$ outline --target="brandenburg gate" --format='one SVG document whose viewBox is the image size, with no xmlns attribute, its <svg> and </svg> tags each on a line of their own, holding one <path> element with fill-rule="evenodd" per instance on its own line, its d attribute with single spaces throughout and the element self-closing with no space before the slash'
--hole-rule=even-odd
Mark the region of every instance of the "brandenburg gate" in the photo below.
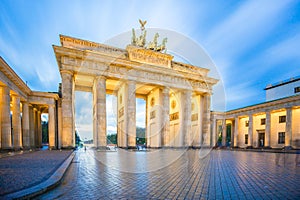
<svg viewBox="0 0 300 200">
<path fill-rule="evenodd" d="M 153 148 L 170 147 L 182 147 L 191 146 L 196 147 L 213 145 L 215 141 L 211 141 L 210 120 L 210 106 L 212 91 L 212 87 L 218 80 L 207 76 L 210 70 L 184 63 L 173 61 L 173 56 L 164 52 L 166 40 L 159 46 L 157 42 L 157 34 L 153 42 L 146 45 L 145 38 L 147 32 L 143 29 L 140 37 L 136 37 L 134 29 L 132 43 L 123 49 L 67 36 L 60 35 L 61 46 L 53 46 L 62 80 L 61 90 L 62 94 L 61 106 L 58 110 L 59 128 L 61 135 L 61 148 L 75 147 L 75 108 L 74 103 L 75 91 L 93 92 L 93 137 L 95 148 L 101 148 L 106 147 L 106 119 L 106 94 L 111 94 L 117 96 L 117 102 L 115 106 L 117 110 L 117 138 L 118 146 L 124 148 L 136 148 L 136 98 L 143 98 L 146 102 L 146 131 L 147 147 Z"/>
</svg>

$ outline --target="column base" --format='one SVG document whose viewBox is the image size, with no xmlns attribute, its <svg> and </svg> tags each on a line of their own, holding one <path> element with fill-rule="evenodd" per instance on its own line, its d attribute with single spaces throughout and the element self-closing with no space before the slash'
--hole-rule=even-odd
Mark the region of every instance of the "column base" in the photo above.
<svg viewBox="0 0 300 200">
<path fill-rule="evenodd" d="M 3 147 L 0 149 L 5 151 L 7 150 L 10 151 L 8 150 L 13 150 L 13 147 Z"/>
<path fill-rule="evenodd" d="M 19 146 L 17 147 L 13 147 L 14 152 L 15 151 L 18 151 L 23 150 L 23 147 Z"/>
</svg>

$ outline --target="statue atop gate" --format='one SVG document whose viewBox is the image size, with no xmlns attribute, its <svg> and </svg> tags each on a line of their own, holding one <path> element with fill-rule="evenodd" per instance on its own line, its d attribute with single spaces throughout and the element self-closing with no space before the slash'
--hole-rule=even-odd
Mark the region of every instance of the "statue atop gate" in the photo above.
<svg viewBox="0 0 300 200">
<path fill-rule="evenodd" d="M 132 28 L 132 36 L 131 45 L 155 51 L 160 52 L 166 53 L 166 48 L 167 38 L 165 38 L 163 39 L 161 44 L 159 46 L 157 42 L 159 35 L 157 32 L 154 36 L 154 37 L 153 41 L 150 41 L 146 46 L 146 38 L 147 32 L 145 29 L 145 24 L 147 23 L 146 19 L 145 21 L 142 21 L 140 18 L 139 21 L 141 25 L 140 30 L 141 28 L 141 33 L 139 37 L 136 36 L 135 30 L 136 29 Z"/>
</svg>

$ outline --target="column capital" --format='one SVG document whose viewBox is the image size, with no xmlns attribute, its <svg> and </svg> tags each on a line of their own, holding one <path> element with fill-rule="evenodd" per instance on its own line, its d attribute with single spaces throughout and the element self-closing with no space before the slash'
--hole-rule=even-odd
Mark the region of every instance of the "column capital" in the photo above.
<svg viewBox="0 0 300 200">
<path fill-rule="evenodd" d="M 13 94 L 15 93 L 11 94 L 11 96 L 16 98 L 17 97 L 21 98 L 20 97 L 18 94 Z"/>
<path fill-rule="evenodd" d="M 132 80 L 126 80 L 126 82 L 128 85 L 131 84 L 136 84 L 136 81 Z"/>
<path fill-rule="evenodd" d="M 74 75 L 74 72 L 70 70 L 60 70 L 60 73 L 63 74 L 67 74 Z"/>
<path fill-rule="evenodd" d="M 107 78 L 107 77 L 100 75 L 96 76 L 94 78 L 95 82 L 97 80 L 106 80 Z"/>
<path fill-rule="evenodd" d="M 163 87 L 162 89 L 162 93 L 165 94 L 169 94 L 170 90 L 168 87 Z"/>
<path fill-rule="evenodd" d="M 51 108 L 49 107 L 54 108 L 55 108 L 55 105 L 53 104 L 48 104 L 48 108 Z"/>
</svg>

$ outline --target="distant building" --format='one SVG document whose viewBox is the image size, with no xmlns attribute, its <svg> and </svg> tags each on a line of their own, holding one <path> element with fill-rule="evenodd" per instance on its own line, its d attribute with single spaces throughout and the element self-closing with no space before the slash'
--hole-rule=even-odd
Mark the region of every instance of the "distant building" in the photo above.
<svg viewBox="0 0 300 200">
<path fill-rule="evenodd" d="M 265 88 L 266 92 L 266 102 L 265 102 L 236 109 L 225 112 L 211 112 L 212 143 L 221 146 L 228 146 L 242 148 L 288 148 L 300 149 L 300 76 L 275 84 L 269 85 Z"/>
<path fill-rule="evenodd" d="M 300 94 L 300 76 L 298 76 L 277 83 L 268 85 L 264 90 L 266 90 L 266 101 L 270 101 L 286 97 L 295 95 Z"/>
</svg>

